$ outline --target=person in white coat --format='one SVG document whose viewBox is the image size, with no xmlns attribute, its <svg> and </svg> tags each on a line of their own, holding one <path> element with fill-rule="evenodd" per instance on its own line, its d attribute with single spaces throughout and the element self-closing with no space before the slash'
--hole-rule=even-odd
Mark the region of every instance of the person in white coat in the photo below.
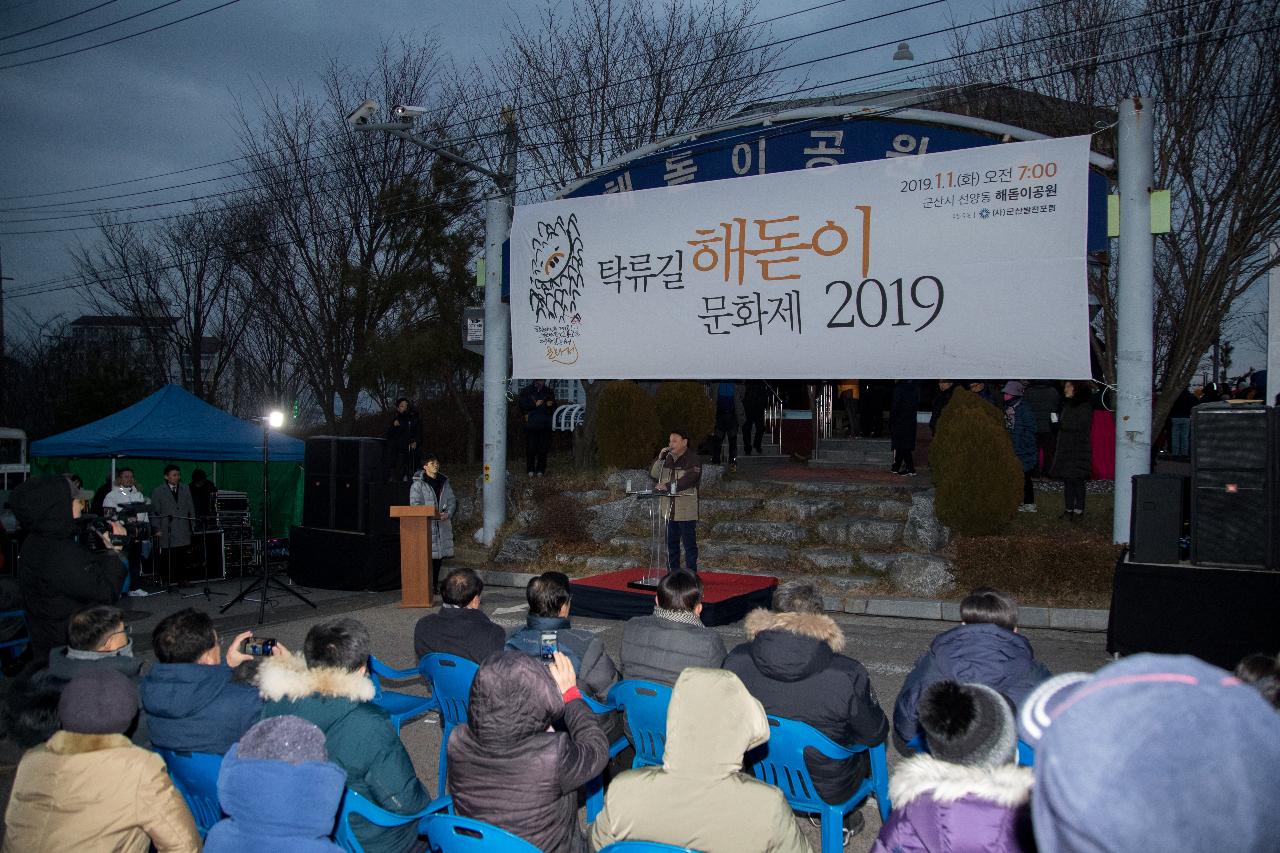
<svg viewBox="0 0 1280 853">
<path fill-rule="evenodd" d="M 440 460 L 433 454 L 428 454 L 424 459 L 421 471 L 415 475 L 410 488 L 410 506 L 435 506 L 438 515 L 431 519 L 431 554 L 433 583 L 441 579 L 443 559 L 454 555 L 454 543 L 451 519 L 457 507 L 457 501 L 448 478 L 440 473 Z"/>
</svg>

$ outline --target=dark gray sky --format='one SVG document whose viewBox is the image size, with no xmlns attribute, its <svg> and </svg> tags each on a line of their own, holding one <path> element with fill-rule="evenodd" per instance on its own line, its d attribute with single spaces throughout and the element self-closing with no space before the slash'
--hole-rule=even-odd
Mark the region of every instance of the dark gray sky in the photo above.
<svg viewBox="0 0 1280 853">
<path fill-rule="evenodd" d="M 96 229 L 40 234 L 13 233 L 91 225 L 89 218 L 20 223 L 12 221 L 65 212 L 54 209 L 15 211 L 18 206 L 78 201 L 220 176 L 236 171 L 238 163 L 120 186 L 56 195 L 39 195 L 152 176 L 236 157 L 234 122 L 236 103 L 254 104 L 258 90 L 296 87 L 318 95 L 320 73 L 328 56 L 362 67 L 381 42 L 402 35 L 436 38 L 453 62 L 464 67 L 503 47 L 508 27 L 537 16 L 542 0 L 242 0 L 226 8 L 146 35 L 68 57 L 0 71 L 0 192 L 0 203 L 0 240 L 3 256 L 10 334 L 21 333 L 26 311 L 39 321 L 60 313 L 73 317 L 85 310 L 84 298 L 75 290 L 21 296 L 23 289 L 73 274 L 68 249 L 96 237 Z M 121 0 L 58 25 L 15 38 L 2 37 L 90 8 L 102 0 L 0 0 L 0 52 L 11 51 L 82 31 L 159 5 L 165 0 Z M 797 42 L 787 60 L 802 60 L 925 31 L 983 14 L 987 6 L 974 0 L 949 0 L 936 6 Z M 134 32 L 218 5 L 222 0 L 182 0 L 169 7 L 116 26 L 34 50 L 0 56 L 0 65 L 47 56 Z M 848 0 L 770 24 L 775 37 L 793 36 L 917 4 L 922 0 Z M 812 81 L 833 80 L 894 67 L 887 49 L 811 66 Z M 216 183 L 78 206 L 84 209 L 190 198 L 222 188 Z M 759 16 L 768 18 L 819 5 L 823 0 L 762 0 Z M 945 43 L 938 38 L 912 44 L 917 61 L 940 57 Z M 185 208 L 175 205 L 123 214 L 137 218 L 174 214 Z"/>
</svg>

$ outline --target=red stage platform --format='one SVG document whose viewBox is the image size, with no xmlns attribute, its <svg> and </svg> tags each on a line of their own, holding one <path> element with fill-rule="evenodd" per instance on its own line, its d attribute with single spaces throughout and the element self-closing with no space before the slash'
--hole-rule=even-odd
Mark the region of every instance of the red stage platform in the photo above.
<svg viewBox="0 0 1280 853">
<path fill-rule="evenodd" d="M 642 568 L 633 568 L 571 580 L 572 614 L 585 617 L 623 619 L 652 614 L 656 594 L 627 587 L 627 583 L 642 579 L 647 571 Z M 702 622 L 709 626 L 729 624 L 737 621 L 753 608 L 770 606 L 777 579 L 771 576 L 709 572 L 699 572 L 704 588 Z"/>
</svg>

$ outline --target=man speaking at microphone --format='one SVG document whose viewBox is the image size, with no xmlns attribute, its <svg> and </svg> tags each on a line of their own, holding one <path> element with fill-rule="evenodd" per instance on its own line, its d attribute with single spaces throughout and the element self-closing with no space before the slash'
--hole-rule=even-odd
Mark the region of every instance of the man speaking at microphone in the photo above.
<svg viewBox="0 0 1280 853">
<path fill-rule="evenodd" d="M 701 477 L 701 461 L 689 448 L 688 432 L 678 430 L 670 433 L 668 446 L 660 451 L 649 473 L 657 482 L 656 491 L 670 494 L 671 498 L 660 498 L 663 517 L 667 520 L 667 542 L 670 571 L 680 570 L 680 549 L 683 542 L 686 570 L 696 573 L 698 552 L 696 534 L 699 508 L 698 487 Z"/>
</svg>

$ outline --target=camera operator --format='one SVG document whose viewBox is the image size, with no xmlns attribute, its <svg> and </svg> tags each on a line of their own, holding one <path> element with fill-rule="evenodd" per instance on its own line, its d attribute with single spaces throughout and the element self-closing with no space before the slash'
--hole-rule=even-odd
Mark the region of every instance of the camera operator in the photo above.
<svg viewBox="0 0 1280 853">
<path fill-rule="evenodd" d="M 107 492 L 102 501 L 102 512 L 106 517 L 118 519 L 123 523 L 126 517 L 145 523 L 148 519 L 146 512 L 132 513 L 121 509 L 146 504 L 148 499 L 136 485 L 134 471 L 126 466 L 117 470 L 116 484 Z M 142 583 L 142 567 L 150 552 L 149 531 L 146 524 L 136 525 L 131 531 L 126 526 L 131 538 L 125 553 L 126 562 L 129 568 L 130 581 L 128 595 L 133 596 L 147 596 Z"/>
<path fill-rule="evenodd" d="M 125 528 L 115 523 L 83 531 L 85 542 L 92 536 L 100 541 L 102 550 L 95 552 L 75 541 L 76 521 L 80 516 L 79 496 L 62 475 L 32 477 L 11 493 L 10 505 L 27 535 L 21 549 L 18 571 L 18 580 L 29 622 L 35 663 L 43 664 L 54 647 L 68 644 L 67 625 L 72 614 L 91 605 L 117 603 L 127 569 L 119 553 L 123 545 L 113 542 L 112 534 L 123 539 Z"/>
</svg>

